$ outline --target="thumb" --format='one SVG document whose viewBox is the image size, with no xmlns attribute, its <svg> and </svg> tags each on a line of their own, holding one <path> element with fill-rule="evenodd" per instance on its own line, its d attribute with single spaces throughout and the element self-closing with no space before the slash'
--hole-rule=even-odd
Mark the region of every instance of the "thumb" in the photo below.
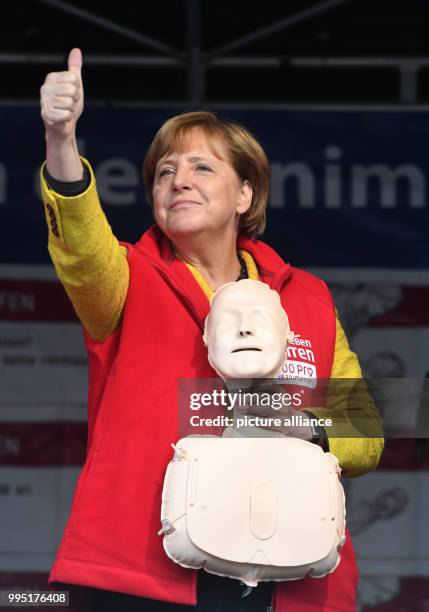
<svg viewBox="0 0 429 612">
<path fill-rule="evenodd" d="M 80 77 L 81 73 L 82 63 L 83 62 L 82 57 L 82 51 L 78 48 L 73 48 L 70 52 L 68 58 L 68 70 L 77 73 Z"/>
</svg>

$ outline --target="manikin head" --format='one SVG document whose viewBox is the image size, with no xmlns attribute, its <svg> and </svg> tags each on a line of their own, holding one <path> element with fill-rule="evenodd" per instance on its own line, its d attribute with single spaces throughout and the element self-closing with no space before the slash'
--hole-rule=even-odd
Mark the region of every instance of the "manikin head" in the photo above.
<svg viewBox="0 0 429 612">
<path fill-rule="evenodd" d="M 241 281 L 228 283 L 219 288 L 212 299 L 210 312 L 206 319 L 203 339 L 208 348 L 208 358 L 210 364 L 222 379 L 237 378 L 273 378 L 284 362 L 288 341 L 293 337 L 286 314 L 281 304 L 278 294 L 263 282 L 247 279 Z"/>
</svg>

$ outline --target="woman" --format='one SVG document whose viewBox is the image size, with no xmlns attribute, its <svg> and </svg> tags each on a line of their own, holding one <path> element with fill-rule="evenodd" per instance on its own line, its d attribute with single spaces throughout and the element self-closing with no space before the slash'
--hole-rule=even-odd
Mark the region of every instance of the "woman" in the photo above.
<svg viewBox="0 0 429 612">
<path fill-rule="evenodd" d="M 309 342 L 320 378 L 361 376 L 357 358 L 349 349 L 326 285 L 311 275 L 290 267 L 269 247 L 253 238 L 264 229 L 269 183 L 269 165 L 262 148 L 244 128 L 218 119 L 212 113 L 190 113 L 172 118 L 158 131 L 144 161 L 144 179 L 156 222 L 135 245 L 119 244 L 108 226 L 97 197 L 94 177 L 88 162 L 78 156 L 75 128 L 83 107 L 80 50 L 71 51 L 67 72 L 49 74 L 42 89 L 42 116 L 46 126 L 47 162 L 42 171 L 42 191 L 49 227 L 49 249 L 58 273 L 84 326 L 89 360 L 89 429 L 87 457 L 75 493 L 71 514 L 50 578 L 51 582 L 84 585 L 98 589 L 95 608 L 122 607 L 145 610 L 186 610 L 197 602 L 197 572 L 174 565 L 164 554 L 158 532 L 160 500 L 164 472 L 171 455 L 170 443 L 177 439 L 177 387 L 179 378 L 210 378 L 216 375 L 209 365 L 201 334 L 211 295 L 221 284 L 247 277 L 262 280 L 279 292 L 293 329 Z M 338 569 L 324 579 L 262 585 L 246 599 L 239 600 L 239 583 L 200 572 L 197 609 L 259 609 L 271 602 L 276 611 L 354 610 L 357 573 L 351 542 L 348 537 Z M 336 454 L 346 475 L 355 476 L 376 468 L 382 449 L 382 438 L 355 438 L 352 426 L 343 424 L 340 434 L 316 441 Z M 287 433 L 313 441 L 312 430 L 288 428 Z M 356 408 L 371 416 L 374 407 L 366 405 Z M 139 596 L 114 595 L 107 590 Z M 312 411 L 321 414 L 330 408 Z"/>
</svg>

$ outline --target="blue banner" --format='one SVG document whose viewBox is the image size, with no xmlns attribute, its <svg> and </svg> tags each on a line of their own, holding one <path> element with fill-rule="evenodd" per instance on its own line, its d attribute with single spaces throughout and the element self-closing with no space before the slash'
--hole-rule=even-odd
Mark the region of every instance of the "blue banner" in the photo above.
<svg viewBox="0 0 429 612">
<path fill-rule="evenodd" d="M 427 142 L 429 130 L 429 112 L 277 110 L 244 110 L 225 108 L 217 111 L 223 117 L 241 122 L 255 134 L 266 150 L 272 166 L 272 183 L 267 230 L 263 239 L 273 246 L 286 260 L 300 267 L 352 267 L 429 269 L 429 227 Z M 145 198 L 141 175 L 141 165 L 148 146 L 162 122 L 183 109 L 87 105 L 79 124 L 80 150 L 91 162 L 96 172 L 99 190 L 104 209 L 118 239 L 134 242 L 152 222 L 150 208 Z M 0 193 L 1 263 L 43 264 L 49 261 L 46 245 L 47 231 L 37 188 L 39 167 L 44 158 L 43 127 L 37 106 L 19 107 L 5 105 L 0 107 L 2 146 L 0 157 Z"/>
</svg>

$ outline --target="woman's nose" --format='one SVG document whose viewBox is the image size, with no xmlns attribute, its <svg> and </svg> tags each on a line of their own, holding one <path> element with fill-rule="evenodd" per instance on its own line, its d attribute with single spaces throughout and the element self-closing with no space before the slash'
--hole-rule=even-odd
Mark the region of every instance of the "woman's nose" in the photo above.
<svg viewBox="0 0 429 612">
<path fill-rule="evenodd" d="M 173 190 L 178 191 L 185 189 L 190 189 L 191 187 L 189 173 L 185 170 L 181 170 L 177 169 L 174 175 L 173 184 Z"/>
</svg>

